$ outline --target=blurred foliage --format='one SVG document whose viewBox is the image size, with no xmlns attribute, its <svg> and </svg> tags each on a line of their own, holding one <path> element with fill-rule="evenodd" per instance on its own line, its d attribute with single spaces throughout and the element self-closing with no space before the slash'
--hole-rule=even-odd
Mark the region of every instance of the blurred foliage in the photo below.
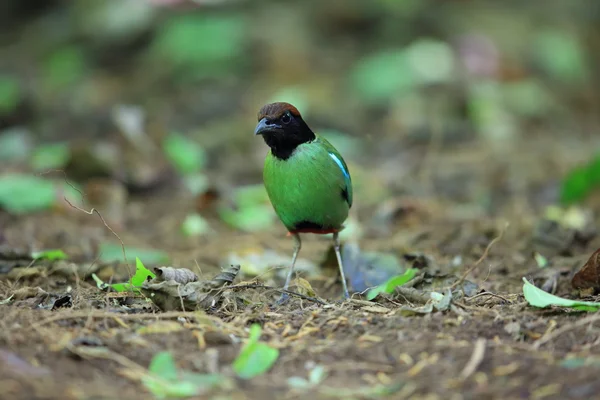
<svg viewBox="0 0 600 400">
<path fill-rule="evenodd" d="M 68 143 L 52 143 L 54 144 L 40 145 L 34 150 L 31 159 L 31 164 L 33 169 L 37 171 L 44 171 L 44 170 L 60 168 L 64 167 L 68 161 L 70 156 L 70 149 Z"/>
<path fill-rule="evenodd" d="M 189 236 L 200 236 L 211 232 L 211 228 L 209 224 L 204 217 L 198 214 L 191 214 L 186 216 L 181 228 L 184 235 Z"/>
<path fill-rule="evenodd" d="M 600 189 L 600 152 L 596 156 L 585 165 L 577 167 L 570 171 L 568 175 L 562 181 L 560 196 L 561 201 L 564 205 L 568 205 L 582 201 L 594 190 Z"/>
<path fill-rule="evenodd" d="M 53 206 L 56 202 L 57 198 L 57 194 L 55 186 L 51 181 L 37 176 L 17 174 L 7 174 L 0 177 L 0 208 L 1 208 L 13 214 L 21 214 L 45 210 Z"/>
<path fill-rule="evenodd" d="M 233 205 L 224 204 L 219 207 L 219 215 L 225 223 L 235 228 L 248 232 L 254 232 L 264 230 L 272 226 L 274 220 L 275 214 L 270 204 L 266 190 L 262 184 L 238 187 L 232 194 L 233 200 Z"/>
<path fill-rule="evenodd" d="M 21 89 L 19 83 L 17 79 L 11 76 L 7 75 L 0 75 L 0 115 L 8 114 L 14 111 L 18 105 L 18 104 L 21 99 Z"/>
<path fill-rule="evenodd" d="M 154 355 L 148 368 L 150 373 L 143 376 L 141 380 L 144 385 L 157 399 L 170 398 L 188 398 L 200 395 L 215 387 L 222 386 L 227 382 L 224 376 L 217 374 L 201 374 L 185 370 L 181 370 L 177 367 L 174 356 L 170 352 L 163 351 Z"/>
<path fill-rule="evenodd" d="M 63 250 L 59 249 L 52 249 L 48 250 L 38 251 L 32 253 L 32 258 L 36 260 L 46 260 L 50 261 L 63 260 L 68 259 L 67 254 Z"/>
<path fill-rule="evenodd" d="M 165 252 L 159 250 L 133 247 L 129 246 L 125 246 L 125 249 L 121 244 L 109 243 L 101 243 L 99 251 L 99 260 L 103 262 L 107 262 L 124 261 L 124 251 L 128 260 L 132 260 L 134 258 L 139 258 L 143 262 L 149 264 L 156 264 L 168 262 L 169 258 Z"/>
<path fill-rule="evenodd" d="M 180 174 L 184 175 L 188 175 L 199 172 L 205 164 L 206 156 L 202 148 L 196 143 L 186 137 L 179 134 L 172 133 L 163 140 L 163 148 L 167 156 L 167 157 Z"/>
<path fill-rule="evenodd" d="M 3 132 L 0 136 L 0 162 L 7 163 L 23 161 L 28 157 L 31 150 L 31 139 L 28 131 L 22 128 L 14 128 Z"/>
<path fill-rule="evenodd" d="M 86 58 L 82 49 L 76 46 L 67 46 L 57 50 L 50 55 L 44 64 L 44 70 L 43 74 L 46 87 L 50 90 L 59 90 L 64 89 L 83 78 L 85 72 L 86 62 Z"/>
<path fill-rule="evenodd" d="M 477 141 L 497 156 L 499 162 L 511 163 L 505 149 L 516 149 L 520 142 L 541 133 L 547 137 L 574 135 L 594 137 L 600 128 L 597 111 L 600 100 L 596 65 L 600 62 L 599 5 L 591 0 L 550 0 L 541 8 L 533 3 L 448 0 L 308 0 L 304 2 L 260 2 L 161 0 L 110 0 L 94 3 L 76 0 L 42 5 L 26 1 L 6 17 L 15 23 L 4 29 L 11 44 L 0 49 L 0 160 L 2 169 L 26 173 L 64 167 L 74 179 L 108 175 L 119 182 L 132 175 L 149 187 L 165 181 L 154 146 L 158 146 L 193 195 L 201 194 L 216 181 L 235 186 L 259 183 L 265 146 L 251 135 L 257 109 L 268 101 L 289 101 L 297 106 L 315 131 L 330 139 L 349 163 L 359 207 L 375 207 L 388 196 L 403 193 L 422 195 L 427 189 L 413 178 L 425 144 L 441 139 L 437 149 L 462 148 L 466 139 Z M 234 189 L 231 203 L 220 206 L 217 212 L 226 225 L 252 233 L 271 227 L 275 220 L 268 199 L 247 198 Z M 588 167 L 573 171 L 561 187 L 560 201 L 568 203 L 584 198 L 595 179 Z M 140 140 L 154 143 L 134 143 L 135 150 L 123 145 L 123 127 L 112 110 L 125 108 L 144 117 L 135 121 Z M 201 235 L 206 226 L 192 210 L 180 227 L 186 235 Z M 465 192 L 460 195 L 477 203 L 494 194 Z M 95 169 L 92 162 L 102 158 L 100 149 L 110 149 L 110 161 Z M 555 159 L 582 159 L 568 156 L 566 147 Z M 507 185 L 517 185 L 518 177 L 507 177 Z M 600 143 L 588 147 L 591 158 Z"/>
<path fill-rule="evenodd" d="M 562 32 L 554 30 L 545 30 L 537 35 L 534 39 L 534 53 L 538 60 L 540 66 L 548 73 L 555 78 L 567 84 L 579 84 L 586 81 L 589 77 L 588 61 L 584 51 L 577 37 L 570 32 Z"/>
<path fill-rule="evenodd" d="M 250 328 L 250 334 L 248 340 L 233 363 L 233 369 L 237 376 L 243 379 L 250 379 L 263 374 L 269 370 L 277 360 L 279 356 L 279 350 L 259 341 L 261 336 L 262 328 L 257 324 L 252 324 Z"/>
<path fill-rule="evenodd" d="M 244 20 L 241 16 L 233 15 L 223 17 L 199 15 L 181 15 L 168 20 L 160 29 L 153 45 L 153 51 L 157 58 L 155 62 L 165 62 L 172 65 L 197 78 L 202 78 L 210 76 L 216 76 L 228 69 L 236 66 L 235 59 L 241 56 L 243 50 L 244 28 Z"/>
</svg>

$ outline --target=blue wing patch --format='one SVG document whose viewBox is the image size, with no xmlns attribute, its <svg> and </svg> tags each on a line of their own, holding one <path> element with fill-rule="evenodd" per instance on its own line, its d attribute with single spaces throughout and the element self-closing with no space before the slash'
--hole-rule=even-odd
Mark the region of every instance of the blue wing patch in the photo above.
<svg viewBox="0 0 600 400">
<path fill-rule="evenodd" d="M 342 195 L 351 207 L 352 204 L 352 189 L 351 178 L 348 170 L 346 165 L 343 160 L 340 159 L 336 154 L 329 152 L 329 155 L 340 168 L 344 176 L 345 185 L 345 189 L 343 190 Z"/>
</svg>

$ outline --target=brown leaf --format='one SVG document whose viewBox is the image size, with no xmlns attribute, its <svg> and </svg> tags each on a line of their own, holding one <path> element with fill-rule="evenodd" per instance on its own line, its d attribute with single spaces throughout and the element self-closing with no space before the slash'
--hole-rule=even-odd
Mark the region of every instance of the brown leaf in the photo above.
<svg viewBox="0 0 600 400">
<path fill-rule="evenodd" d="M 600 249 L 597 249 L 591 256 L 583 267 L 573 276 L 572 281 L 572 286 L 576 289 L 588 289 L 592 288 L 596 290 L 600 289 Z"/>
<path fill-rule="evenodd" d="M 156 274 L 155 282 L 164 281 L 174 281 L 181 284 L 185 284 L 190 282 L 194 282 L 198 280 L 198 278 L 194 272 L 188 269 L 184 268 L 162 267 L 153 269 Z"/>
</svg>

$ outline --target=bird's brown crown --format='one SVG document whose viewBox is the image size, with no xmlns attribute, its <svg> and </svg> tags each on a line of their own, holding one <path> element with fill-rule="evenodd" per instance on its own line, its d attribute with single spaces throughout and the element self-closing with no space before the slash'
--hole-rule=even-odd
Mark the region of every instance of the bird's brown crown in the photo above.
<svg viewBox="0 0 600 400">
<path fill-rule="evenodd" d="M 298 117 L 302 117 L 296 107 L 288 103 L 282 102 L 276 102 L 274 103 L 266 104 L 259 110 L 258 115 L 258 121 L 266 117 L 268 119 L 277 119 L 281 117 L 288 110 L 292 115 Z"/>
</svg>

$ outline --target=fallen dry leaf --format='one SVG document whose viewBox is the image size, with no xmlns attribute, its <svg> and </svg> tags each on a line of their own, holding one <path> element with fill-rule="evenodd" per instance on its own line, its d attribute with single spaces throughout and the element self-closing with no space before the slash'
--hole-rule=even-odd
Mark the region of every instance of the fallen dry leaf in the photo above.
<svg viewBox="0 0 600 400">
<path fill-rule="evenodd" d="M 385 307 L 381 306 L 365 306 L 367 307 L 362 307 L 362 309 L 361 310 L 372 313 L 383 314 L 390 312 L 391 310 Z"/>
<path fill-rule="evenodd" d="M 600 289 L 600 249 L 597 249 L 591 256 L 581 269 L 572 277 L 572 285 L 574 289 L 592 289 L 596 290 Z"/>
<path fill-rule="evenodd" d="M 198 280 L 197 275 L 192 271 L 188 269 L 184 268 L 162 267 L 154 268 L 154 272 L 156 273 L 156 277 L 153 282 L 170 281 L 174 281 L 181 284 L 185 284 L 190 282 L 194 282 Z"/>
<path fill-rule="evenodd" d="M 240 265 L 233 265 L 222 269 L 221 273 L 211 280 L 203 281 L 190 282 L 183 284 L 173 280 L 158 282 L 154 281 L 146 282 L 142 287 L 143 294 L 150 298 L 154 304 L 164 311 L 178 310 L 185 311 L 212 308 L 220 301 L 222 294 L 221 288 L 231 283 L 239 273 Z"/>
</svg>

